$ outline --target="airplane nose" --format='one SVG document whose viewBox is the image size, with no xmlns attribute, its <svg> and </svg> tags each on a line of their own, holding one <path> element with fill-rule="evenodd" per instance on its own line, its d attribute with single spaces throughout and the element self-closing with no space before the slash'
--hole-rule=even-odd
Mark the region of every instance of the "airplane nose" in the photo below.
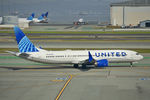
<svg viewBox="0 0 150 100">
<path fill-rule="evenodd" d="M 140 56 L 140 60 L 142 60 L 144 58 L 141 54 Z"/>
</svg>

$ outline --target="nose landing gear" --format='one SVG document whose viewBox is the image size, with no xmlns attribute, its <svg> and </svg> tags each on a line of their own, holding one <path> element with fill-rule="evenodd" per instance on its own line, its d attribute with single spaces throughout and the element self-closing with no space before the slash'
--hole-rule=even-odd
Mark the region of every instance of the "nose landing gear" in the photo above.
<svg viewBox="0 0 150 100">
<path fill-rule="evenodd" d="M 133 67 L 133 63 L 131 61 L 130 63 L 130 67 Z"/>
</svg>

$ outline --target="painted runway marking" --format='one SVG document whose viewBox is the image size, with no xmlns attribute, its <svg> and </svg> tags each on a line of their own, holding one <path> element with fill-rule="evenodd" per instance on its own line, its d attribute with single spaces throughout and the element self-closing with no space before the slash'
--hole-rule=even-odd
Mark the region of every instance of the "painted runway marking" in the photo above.
<svg viewBox="0 0 150 100">
<path fill-rule="evenodd" d="M 70 73 L 69 78 L 66 83 L 65 83 L 63 87 L 56 97 L 56 99 L 54 100 L 59 100 L 59 99 L 62 94 L 64 90 L 70 82 L 73 76 L 72 76 Z"/>
<path fill-rule="evenodd" d="M 63 78 L 56 78 L 56 80 L 52 80 L 50 81 L 57 82 L 61 82 L 67 80 L 67 78 L 65 77 Z"/>
<path fill-rule="evenodd" d="M 63 80 L 50 80 L 53 82 L 61 82 L 65 80 Z"/>
<path fill-rule="evenodd" d="M 141 78 L 138 80 L 150 80 L 150 78 Z"/>
<path fill-rule="evenodd" d="M 56 80 L 67 80 L 67 78 L 65 77 L 61 78 L 56 78 Z"/>
</svg>

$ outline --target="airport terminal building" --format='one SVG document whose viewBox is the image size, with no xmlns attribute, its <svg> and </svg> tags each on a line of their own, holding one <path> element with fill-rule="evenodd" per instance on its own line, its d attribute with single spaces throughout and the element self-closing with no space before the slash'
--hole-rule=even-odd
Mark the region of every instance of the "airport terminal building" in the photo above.
<svg viewBox="0 0 150 100">
<path fill-rule="evenodd" d="M 150 20 L 150 0 L 131 0 L 133 1 L 129 1 L 117 3 L 113 3 L 110 5 L 110 9 L 111 23 L 114 26 L 139 26 L 137 25 L 141 26 L 139 24 L 144 21 Z M 149 21 L 146 23 L 145 24 L 145 27 L 150 27 L 150 22 Z"/>
</svg>

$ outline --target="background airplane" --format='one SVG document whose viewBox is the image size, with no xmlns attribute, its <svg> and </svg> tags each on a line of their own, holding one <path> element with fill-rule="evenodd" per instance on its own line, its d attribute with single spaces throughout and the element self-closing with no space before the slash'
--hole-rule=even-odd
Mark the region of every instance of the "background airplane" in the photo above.
<svg viewBox="0 0 150 100">
<path fill-rule="evenodd" d="M 32 21 L 35 15 L 36 14 L 32 13 L 31 16 L 30 16 L 26 19 Z"/>
<path fill-rule="evenodd" d="M 87 65 L 94 65 L 97 67 L 105 67 L 109 66 L 109 63 L 130 63 L 132 67 L 133 62 L 136 62 L 144 58 L 143 57 L 143 56 L 138 53 L 134 51 L 128 50 L 77 50 L 71 51 L 73 50 L 57 51 L 49 51 L 42 49 L 36 47 L 19 28 L 19 27 L 15 26 L 14 29 L 15 34 L 17 43 L 18 45 L 19 52 L 16 53 L 11 51 L 6 51 L 16 56 L 29 60 L 37 62 L 53 64 L 73 64 L 76 69 L 79 65 L 82 65 L 82 68 L 86 68 Z"/>
<path fill-rule="evenodd" d="M 48 23 L 47 19 L 48 21 L 48 12 L 44 13 L 46 14 L 41 14 L 41 16 L 37 18 L 35 18 L 34 17 L 33 22 L 42 23 Z"/>
<path fill-rule="evenodd" d="M 25 18 L 18 18 L 18 21 L 21 22 L 32 22 L 35 16 L 35 14 L 33 12 L 29 17 Z"/>
<path fill-rule="evenodd" d="M 25 18 L 19 18 L 19 22 L 29 22 L 42 23 L 48 23 L 47 19 L 48 21 L 48 12 L 44 13 L 46 14 L 41 14 L 41 16 L 37 18 L 33 18 L 35 17 L 35 13 L 32 13 L 29 17 Z"/>
</svg>

